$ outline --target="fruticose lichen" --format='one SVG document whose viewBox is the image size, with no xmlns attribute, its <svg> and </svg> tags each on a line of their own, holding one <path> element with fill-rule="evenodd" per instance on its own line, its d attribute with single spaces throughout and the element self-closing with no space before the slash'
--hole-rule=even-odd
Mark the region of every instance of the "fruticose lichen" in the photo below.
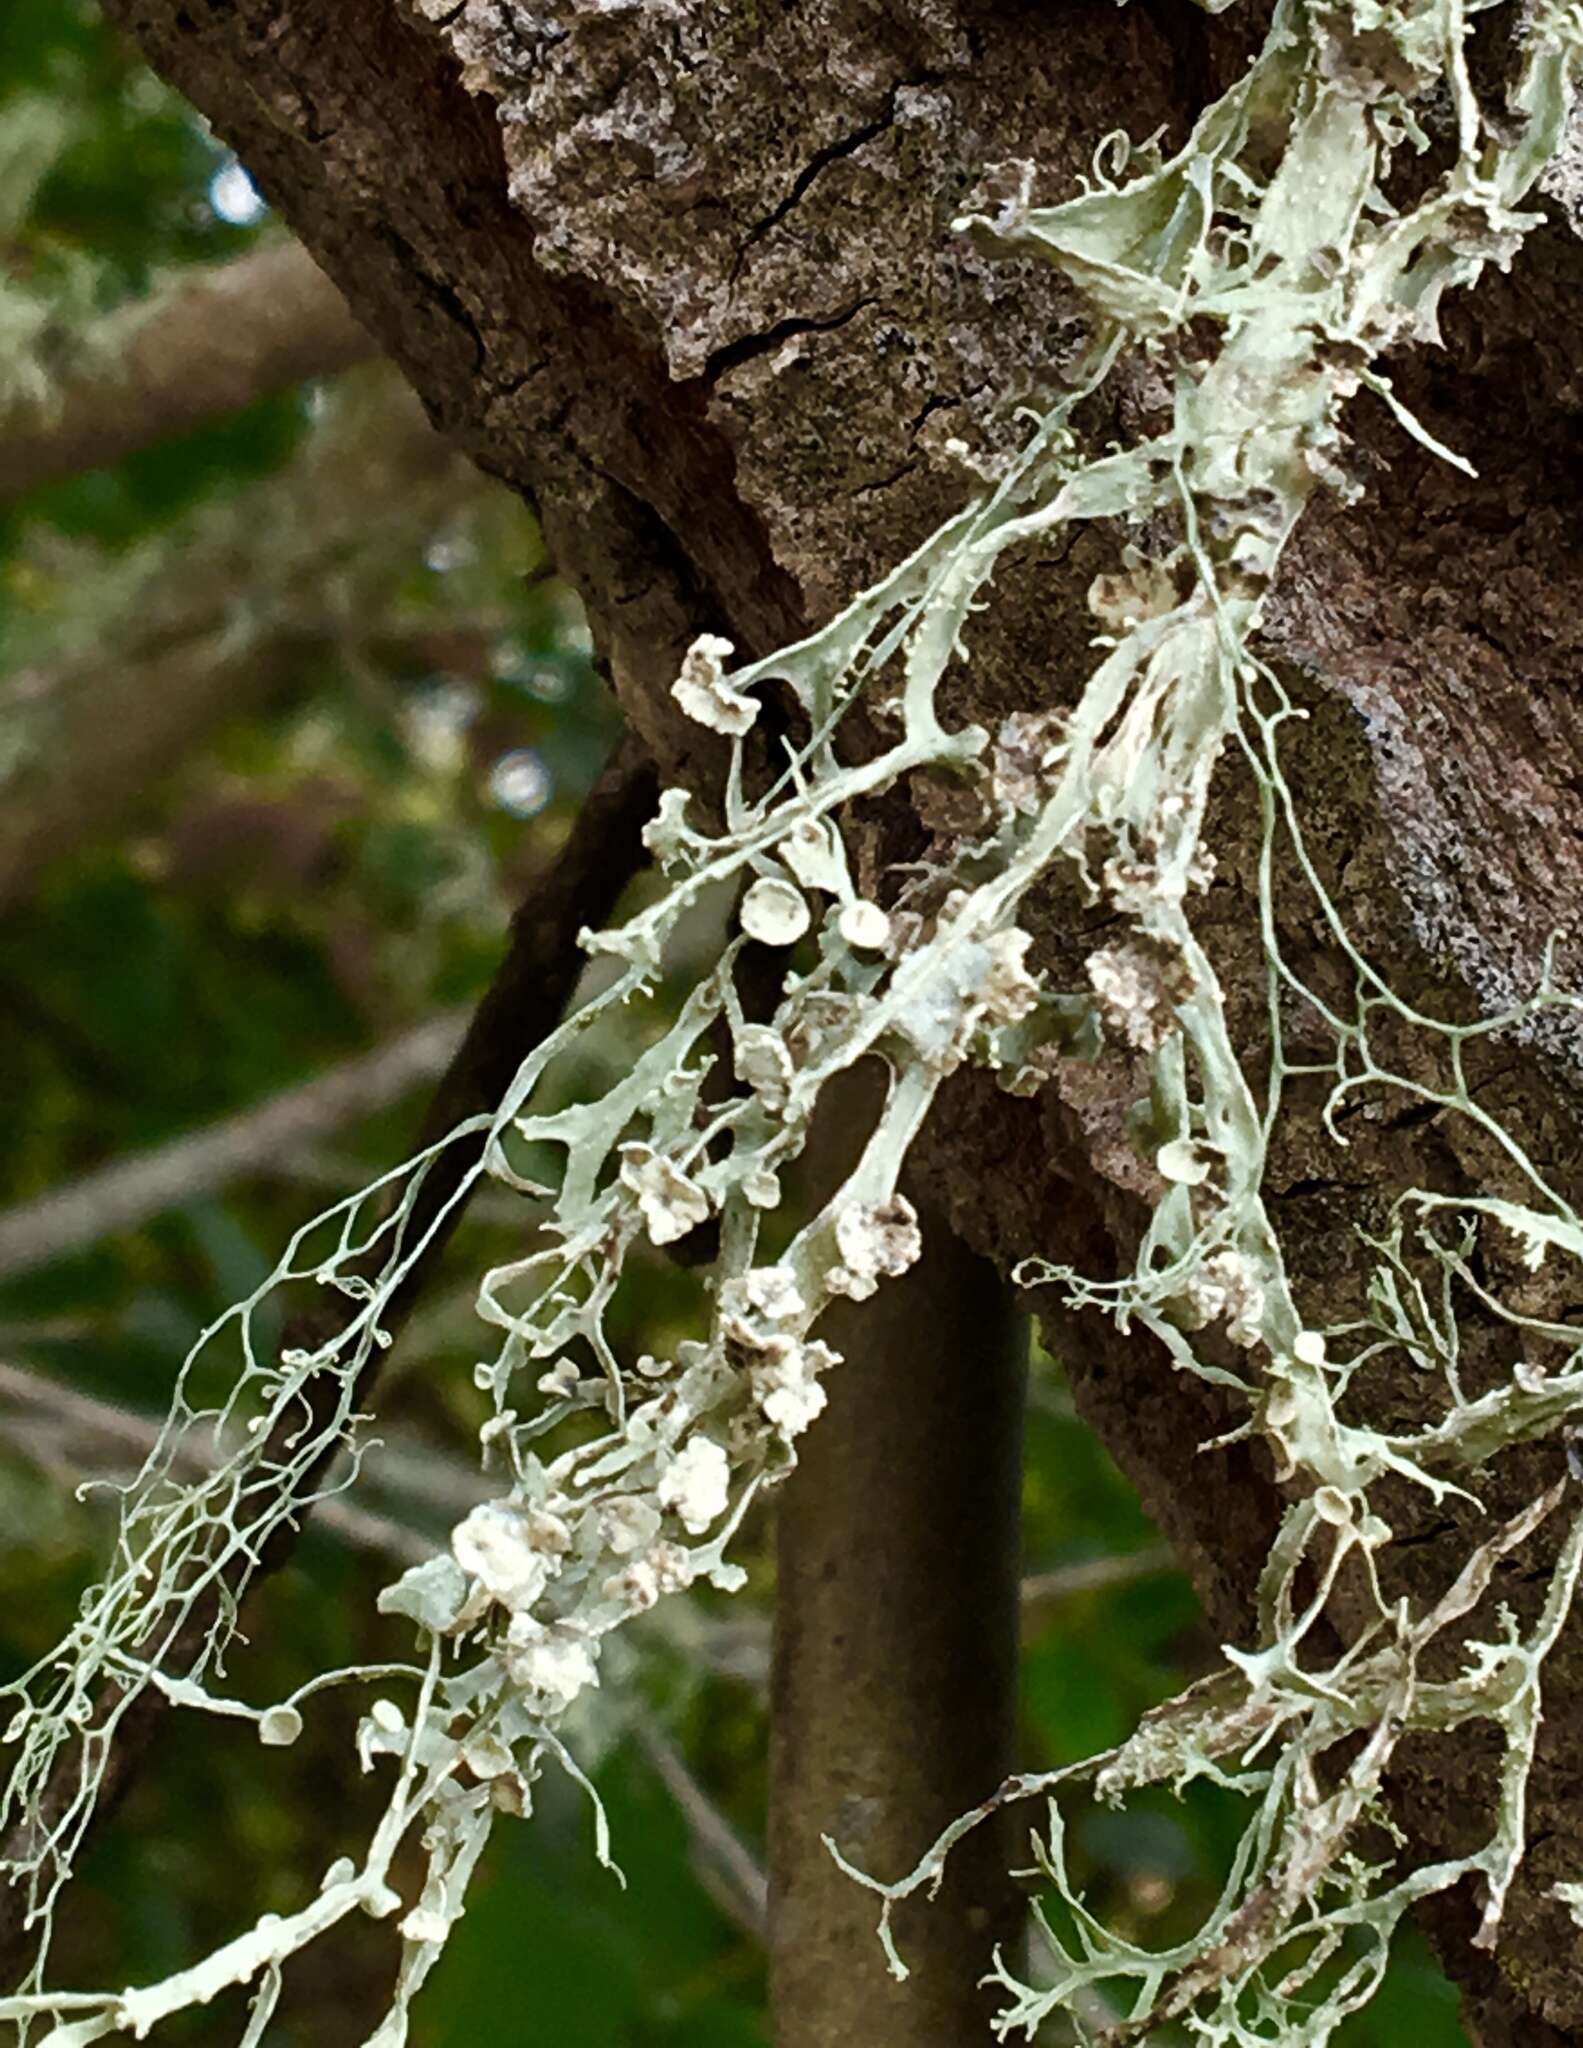
<svg viewBox="0 0 1583 2048">
<path fill-rule="evenodd" d="M 944 1080 L 975 1061 L 1026 1093 L 1049 1046 L 1148 1063 L 1148 1151 L 1164 1188 L 1130 1274 L 1108 1283 L 1038 1260 L 1024 1274 L 1153 1334 L 1179 1369 L 1215 1381 L 1269 1446 L 1291 1502 L 1260 1586 L 1257 1647 L 1146 1720 L 1120 1749 L 1049 1778 L 1012 1781 L 1001 1803 L 1089 1779 L 1101 1798 L 1205 1776 L 1246 1796 L 1251 1817 L 1215 1909 L 1190 1942 L 1148 1952 L 1091 1916 L 1067 1876 L 1056 1804 L 1038 1858 L 1072 1933 L 1043 1923 L 1052 1971 L 1032 1986 L 1001 1961 L 1006 2033 L 1062 2013 L 1081 2040 L 1134 2041 L 1177 2021 L 1206 2044 L 1321 2043 L 1377 1986 L 1394 1928 L 1414 1901 L 1478 1874 L 1489 1947 L 1520 1860 L 1545 1658 L 1569 1615 L 1583 1555 L 1576 1507 L 1538 1621 L 1466 1636 L 1498 1561 L 1562 1506 L 1566 1477 L 1475 1546 L 1438 1599 L 1416 1608 L 1380 1594 L 1381 1481 L 1470 1494 L 1500 1449 L 1564 1427 L 1583 1399 L 1577 1334 L 1496 1299 L 1469 1262 L 1478 1230 L 1512 1232 L 1533 1259 L 1583 1259 L 1583 1221 L 1467 1088 L 1464 1047 L 1515 1018 L 1449 1025 L 1408 1006 L 1352 944 L 1308 854 L 1279 751 L 1293 707 L 1254 641 L 1285 543 L 1316 491 L 1355 493 L 1340 416 L 1360 387 L 1402 412 L 1377 359 L 1435 336 L 1441 296 L 1510 258 L 1536 216 L 1521 208 L 1562 138 L 1583 31 L 1577 5 L 1537 0 L 1514 23 L 1522 61 L 1506 107 L 1481 107 L 1468 77 L 1462 0 L 1278 0 L 1262 53 L 1175 155 L 1107 136 L 1079 197 L 959 223 L 995 248 L 1045 257 L 1086 294 L 1094 324 L 1087 365 L 995 484 L 818 633 L 768 660 L 729 669 L 726 642 L 700 640 L 675 687 L 681 707 L 733 741 L 719 831 L 691 822 L 684 794 L 667 792 L 648 837 L 669 885 L 649 908 L 585 943 L 616 964 L 609 985 L 528 1056 L 490 1128 L 484 1171 L 551 1204 L 536 1248 L 483 1277 L 478 1307 L 500 1344 L 477 1374 L 495 1409 L 483 1437 L 505 1487 L 381 1599 L 419 1632 L 410 1671 L 334 1674 L 405 1691 L 370 1707 L 358 1747 L 394 1770 L 389 1808 L 361 1864 L 332 1868 L 314 1897 L 157 1986 L 115 1993 L 24 1992 L 0 2008 L 60 2048 L 132 2031 L 238 1982 L 255 1987 L 247 2044 L 260 2040 L 288 1957 L 351 1914 L 401 1915 L 405 1959 L 376 2048 L 398 2044 L 496 1813 L 527 1813 L 545 1759 L 577 1769 L 560 1732 L 612 1632 L 674 1590 L 740 1582 L 728 1548 L 748 1503 L 789 1469 L 840 1360 L 813 1332 L 833 1297 L 865 1298 L 921 1255 L 899 1170 Z M 107 1740 L 143 1686 L 211 1711 L 256 1713 L 210 1693 L 236 1622 L 233 1603 L 181 1679 L 158 1669 L 195 1597 L 284 1517 L 290 1480 L 353 1430 L 353 1390 L 393 1291 L 421 1249 L 405 1225 L 434 1148 L 298 1234 L 270 1285 L 314 1277 L 348 1297 L 341 1333 L 309 1354 L 257 1355 L 253 1296 L 204 1339 L 236 1335 L 246 1367 L 219 1421 L 244 1423 L 250 1440 L 198 1485 L 173 1476 L 183 1438 L 217 1424 L 180 1394 L 167 1432 L 126 1504 L 113 1567 L 66 1642 L 16 1689 L 13 1822 L 74 1756 L 75 1791 L 13 1870 L 45 1929 L 92 1810 Z M 1262 1191 L 1267 1146 L 1291 1075 L 1329 1076 L 1328 1120 L 1358 1091 L 1394 1087 L 1474 1124 L 1508 1159 L 1525 1197 L 1407 1192 L 1378 1243 L 1363 1322 L 1316 1330 L 1295 1295 Z M 1091 591 L 1099 662 L 1071 710 L 1018 715 L 998 733 L 945 727 L 936 699 L 1006 554 L 1057 526 L 1127 521 L 1141 544 Z M 1214 867 L 1201 835 L 1212 775 L 1229 747 L 1250 764 L 1264 813 L 1260 897 L 1271 1032 L 1254 1077 L 1239 1054 L 1193 908 Z M 1504 1744 L 1493 1832 L 1475 1854 L 1422 1866 L 1395 1855 L 1381 1786 L 1405 1735 L 1489 1721 Z M 722 883 L 742 890 L 739 936 L 602 1100 L 540 1108 L 543 1078 L 613 1006 L 649 1003 L 679 920 Z M 842 832 L 851 804 L 925 768 L 973 780 L 987 801 L 987 828 L 873 903 L 855 888 Z M 708 1221 L 719 1227 L 706 1325 L 668 1357 L 620 1358 L 605 1319 L 633 1246 L 674 1244 Z M 774 1257 L 762 1235 L 828 1081 L 873 1054 L 889 1069 L 889 1091 L 846 1182 Z M 1045 986 L 1020 917 L 1029 892 L 1060 864 L 1125 921 L 1073 991 Z M 1086 452 L 1073 416 L 1126 352 L 1144 350 L 1175 391 L 1170 427 L 1136 446 Z M 1305 985 L 1280 954 L 1276 848 L 1290 851 L 1356 981 L 1344 1005 Z M 1505 1382 L 1468 1396 L 1459 1380 L 1452 1279 L 1506 1320 L 1518 1358 Z M 1424 1375 L 1424 1422 L 1388 1435 L 1359 1422 L 1347 1388 L 1388 1356 Z M 744 746 L 770 678 L 790 692 L 803 721 L 766 786 L 750 786 Z M 770 1017 L 746 1016 L 733 972 L 746 937 L 796 951 Z M 1373 1611 L 1340 1651 L 1320 1647 L 1328 1600 L 1343 1578 L 1373 1589 Z M 1440 1085 L 1395 1070 L 1375 1048 L 1381 1019 L 1443 1052 Z M 421 1898 L 403 1901 L 389 1882 L 396 1844 L 419 1829 L 430 1860 Z M 896 737 L 861 759 L 842 743 L 844 714 L 863 695 Z M 1298 1012 L 1329 1030 L 1332 1062 L 1287 1062 L 1284 1020 Z M 1387 196 L 1393 161 L 1433 146 L 1435 175 L 1410 203 Z M 891 1904 L 934 1879 L 967 1817 L 899 1884 L 863 1876 Z M 322 1431 L 279 1429 L 327 1377 L 342 1397 Z M 256 1712 L 261 1740 L 290 1740 L 302 1698 Z M 1570 1002 L 1545 981 L 1526 1011 Z"/>
</svg>

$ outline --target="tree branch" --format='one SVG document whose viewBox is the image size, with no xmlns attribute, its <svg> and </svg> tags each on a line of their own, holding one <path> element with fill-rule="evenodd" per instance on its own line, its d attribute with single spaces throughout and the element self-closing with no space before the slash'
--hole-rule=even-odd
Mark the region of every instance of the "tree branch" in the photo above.
<svg viewBox="0 0 1583 2048">
<path fill-rule="evenodd" d="M 923 1258 L 869 1302 L 835 1307 L 820 1326 L 847 1361 L 828 1378 L 829 1408 L 800 1445 L 800 1462 L 780 1497 L 769 1821 L 771 2002 L 776 2048 L 952 2048 L 987 2035 L 994 2004 L 978 1986 L 997 1944 L 1015 1952 L 1026 1904 L 1008 1873 L 1008 1834 L 988 1825 L 969 1838 L 948 1872 L 941 1899 L 897 1927 L 912 1974 L 903 1985 L 890 1979 L 876 1934 L 874 1898 L 839 1871 L 821 1837 L 881 1878 L 906 1871 L 945 1824 L 989 1795 L 1012 1768 L 1015 1721 L 1024 1327 L 998 1274 L 928 1215 Z"/>
<path fill-rule="evenodd" d="M 442 1072 L 461 1040 L 467 1013 L 457 1008 L 427 1019 L 370 1051 L 244 1111 L 134 1157 L 122 1159 L 35 1200 L 0 1211 L 0 1279 L 9 1279 L 139 1224 L 150 1217 L 267 1167 L 347 1124 L 388 1105 Z"/>
<path fill-rule="evenodd" d="M 767 1880 L 756 1859 L 692 1773 L 684 1757 L 653 1718 L 639 1717 L 633 1730 L 636 1746 L 652 1767 L 686 1821 L 692 1840 L 696 1873 L 717 1904 L 742 1931 L 761 1943 L 766 1936 Z"/>
<path fill-rule="evenodd" d="M 6 802 L 0 809 L 0 916 L 14 905 L 48 863 L 118 827 L 161 775 L 220 723 L 297 686 L 326 644 L 376 633 L 395 586 L 438 523 L 488 488 L 432 431 L 414 401 L 383 378 L 339 394 L 336 408 L 284 471 L 203 512 L 187 534 L 163 540 L 107 581 L 115 602 L 102 616 L 81 607 L 48 628 L 49 646 L 0 681 L 0 722 L 7 740 Z M 326 605 L 326 582 L 334 575 L 339 609 Z"/>
<path fill-rule="evenodd" d="M 80 339 L 66 380 L 44 400 L 0 419 L 0 504 L 49 482 L 107 465 L 310 378 L 332 374 L 372 355 L 375 347 L 338 292 L 299 243 L 268 245 L 222 266 L 186 273 L 154 298 L 116 312 Z"/>
<path fill-rule="evenodd" d="M 123 1484 L 133 1478 L 160 1440 L 164 1420 L 97 1399 L 43 1375 L 0 1363 L 0 1411 L 7 1444 L 70 1487 L 101 1479 Z M 391 1558 L 406 1566 L 434 1556 L 437 1543 L 414 1522 L 332 1495 L 315 1503 L 315 1521 L 346 1544 Z M 186 1446 L 172 1469 L 206 1474 L 222 1455 L 210 1438 L 208 1454 L 196 1444 Z M 473 1484 L 467 1505 L 486 1496 L 482 1483 Z M 474 1481 L 472 1470 L 456 1473 Z M 367 1478 L 366 1462 L 358 1477 Z"/>
<path fill-rule="evenodd" d="M 1164 1545 L 1153 1545 L 1134 1552 L 1101 1556 L 1024 1577 L 1021 1587 L 1024 1635 L 1035 1634 L 1049 1617 L 1051 1611 L 1069 1599 L 1088 1593 L 1106 1591 L 1138 1580 L 1179 1569 L 1178 1560 Z"/>
</svg>

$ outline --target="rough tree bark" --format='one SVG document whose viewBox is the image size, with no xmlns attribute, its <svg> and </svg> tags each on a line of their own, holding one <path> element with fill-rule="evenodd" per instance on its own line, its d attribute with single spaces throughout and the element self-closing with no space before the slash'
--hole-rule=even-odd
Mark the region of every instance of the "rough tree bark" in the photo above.
<svg viewBox="0 0 1583 2048">
<path fill-rule="evenodd" d="M 948 443 L 993 444 L 1014 432 L 998 403 L 1055 377 L 1080 343 L 1078 311 L 1046 274 L 954 246 L 946 225 L 989 160 L 1033 158 L 1048 197 L 1068 194 L 1107 129 L 1183 134 L 1196 109 L 1240 69 L 1265 11 L 1255 0 L 1212 22 L 1175 0 L 1068 0 L 670 0 L 664 7 L 495 0 L 110 0 L 110 9 L 223 133 L 453 439 L 538 502 L 556 558 L 582 589 L 630 716 L 670 778 L 708 784 L 707 737 L 678 723 L 666 694 L 686 641 L 707 627 L 760 654 L 807 626 L 918 540 L 970 489 Z M 1544 936 L 1559 926 L 1576 968 L 1583 878 L 1582 554 L 1574 488 L 1583 404 L 1583 258 L 1566 177 L 1517 268 L 1450 308 L 1444 351 L 1391 366 L 1407 402 L 1479 467 L 1476 481 L 1436 463 L 1365 399 L 1349 424 L 1378 469 L 1362 506 L 1319 511 L 1302 534 L 1266 639 L 1313 716 L 1293 746 L 1293 777 L 1328 888 L 1363 946 L 1423 1000 L 1487 1006 L 1531 986 Z M 971 1076 L 954 1083 L 935 1125 L 931 1165 L 959 1229 L 1001 1264 L 1059 1243 L 1103 1268 L 1134 1243 L 1152 1188 L 1120 1136 L 1130 1077 L 1073 1070 L 1024 1103 Z M 1074 1367 L 1078 1398 L 1191 1568 L 1216 1627 L 1236 1638 L 1281 1497 L 1266 1466 L 1246 1450 L 1194 1456 L 1226 1418 L 1146 1344 L 1062 1321 L 1042 1302 Z M 1446 1903 L 1438 1925 L 1481 2040 L 1539 2048 L 1583 2030 L 1583 1964 L 1550 1884 L 1583 1868 L 1583 1818 L 1564 1732 L 1583 1708 L 1583 1645 L 1572 1639 L 1551 1666 L 1527 1861 L 1494 1963 L 1466 1948 L 1472 1900 Z M 1503 1187 L 1509 1168 L 1436 1118 L 1359 1115 L 1341 1152 L 1299 1104 L 1276 1155 L 1275 1193 L 1315 1322 L 1340 1320 L 1352 1307 L 1352 1243 L 1402 1185 Z M 1004 576 L 955 708 L 990 725 L 1009 709 L 1071 699 L 1089 660 L 1082 592 L 1119 543 L 1096 529 Z M 1473 1080 L 1551 1174 L 1575 1187 L 1583 1044 L 1559 1031 L 1540 1043 L 1485 1044 Z M 1228 767 L 1213 836 L 1222 856 L 1209 933 L 1250 1041 L 1262 1016 L 1244 791 Z M 1482 1752 L 1471 1742 L 1413 1756 L 1395 1784 L 1401 1819 L 1426 1849 L 1458 1849 L 1483 1836 Z M 1462 1536 L 1455 1514 L 1393 1501 L 1402 1591 L 1443 1582 Z M 942 792 L 917 784 L 867 822 L 871 862 L 916 856 L 954 824 Z M 1075 986 L 1093 912 L 1052 889 L 1040 931 L 1043 966 Z M 1317 985 L 1339 987 L 1342 971 L 1294 877 L 1285 943 Z M 1503 1460 L 1491 1506 L 1532 1498 L 1554 1453 L 1541 1447 Z M 1094 433 L 1138 431 L 1159 401 L 1143 379 L 1119 384 Z M 1536 1544 L 1498 1589 L 1526 1613 L 1546 1560 Z M 1496 62 L 1501 11 L 1479 18 Z M 1469 1341 L 1503 1357 L 1494 1328 Z"/>
</svg>

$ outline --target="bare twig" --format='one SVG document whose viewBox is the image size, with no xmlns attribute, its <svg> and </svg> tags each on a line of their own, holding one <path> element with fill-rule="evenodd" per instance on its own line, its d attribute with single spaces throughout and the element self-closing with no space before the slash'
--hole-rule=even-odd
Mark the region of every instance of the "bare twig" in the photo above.
<svg viewBox="0 0 1583 2048">
<path fill-rule="evenodd" d="M 1156 1545 L 1131 1553 L 1103 1556 L 1024 1577 L 1021 1590 L 1024 1630 L 1040 1625 L 1052 1607 L 1079 1595 L 1106 1590 L 1175 1569 L 1176 1561 L 1166 1546 Z"/>
<path fill-rule="evenodd" d="M 134 1476 L 159 1440 L 163 1419 L 89 1396 L 48 1376 L 0 1362 L 0 1418 L 7 1445 L 68 1486 L 101 1481 L 121 1485 Z M 372 1508 L 335 1491 L 335 1472 L 315 1509 L 315 1522 L 350 1547 L 390 1558 L 404 1566 L 428 1560 L 440 1548 L 437 1537 L 423 1526 L 423 1512 L 439 1506 L 452 1521 L 489 1494 L 481 1473 L 426 1446 L 407 1449 L 387 1443 L 369 1447 L 358 1467 L 358 1480 L 386 1497 L 393 1512 Z M 222 1463 L 229 1447 L 213 1435 L 185 1438 L 172 1463 L 175 1470 L 206 1473 Z"/>
<path fill-rule="evenodd" d="M 763 1869 L 693 1774 L 681 1752 L 652 1718 L 640 1717 L 633 1728 L 635 1743 L 672 1797 L 687 1824 L 692 1841 L 696 1871 L 705 1888 L 734 1924 L 761 1943 L 766 1936 L 768 1885 Z"/>
<path fill-rule="evenodd" d="M 117 311 L 77 344 L 77 363 L 47 399 L 0 421 L 0 504 L 48 482 L 109 464 L 306 379 L 334 373 L 375 353 L 340 294 L 299 244 L 291 242 L 261 248 L 222 266 L 190 272 L 151 300 Z"/>
</svg>

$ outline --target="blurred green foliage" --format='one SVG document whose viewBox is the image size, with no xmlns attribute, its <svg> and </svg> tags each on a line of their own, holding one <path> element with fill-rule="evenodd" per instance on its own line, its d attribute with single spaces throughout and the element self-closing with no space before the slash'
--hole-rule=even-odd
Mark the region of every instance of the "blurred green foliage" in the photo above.
<svg viewBox="0 0 1583 2048">
<path fill-rule="evenodd" d="M 376 659 L 349 663 L 333 641 L 303 659 L 301 686 L 271 712 L 232 724 L 146 795 L 132 830 L 82 841 L 0 925 L 0 1204 L 17 1203 L 258 1100 L 485 986 L 520 884 L 550 855 L 614 729 L 574 604 L 539 568 L 532 521 L 504 496 L 440 529 L 403 576 L 397 633 Z M 669 1727 L 699 1781 L 750 1842 L 761 1835 L 769 1545 L 762 1525 L 748 1537 L 751 1593 L 650 1633 L 627 1690 L 588 1732 L 628 1889 L 595 1866 L 582 1797 L 552 1783 L 533 1826 L 501 1828 L 467 1915 L 417 2014 L 422 2047 L 747 2048 L 764 2041 L 762 1956 L 695 1878 L 686 1821 L 626 1732 L 637 1713 Z M 289 1908 L 368 1824 L 378 1787 L 347 1768 L 355 1705 L 331 1694 L 293 1750 L 261 1752 L 244 1728 L 185 1717 L 92 1852 L 57 1946 L 60 1975 L 79 1981 L 134 1981 L 175 1967 L 264 1911 Z M 227 223 L 209 202 L 227 153 L 79 0 L 12 0 L 0 13 L 0 123 L 43 100 L 57 113 L 58 146 L 0 243 L 0 286 L 58 299 L 61 319 L 92 317 L 184 265 L 221 262 L 276 226 Z M 410 1101 L 149 1224 L 0 1287 L 0 1360 L 152 1419 L 198 1329 L 265 1274 L 289 1230 L 408 1147 L 422 1106 Z M 290 460 L 314 432 L 320 399 L 299 391 L 0 514 L 0 673 L 20 636 L 33 651 L 81 607 L 83 578 L 165 534 L 175 561 L 206 508 Z M 1214 1648 L 1181 1574 L 1156 1569 L 1044 1608 L 1026 1646 L 1023 1693 L 1026 1766 L 1054 1766 L 1106 1745 L 1208 1664 Z M 0 1672 L 11 1676 L 49 1648 L 89 1576 L 109 1522 L 101 1500 L 73 1486 L 129 1467 L 65 1435 L 52 1447 L 12 1433 L 0 1452 Z M 467 1473 L 479 1411 L 471 1377 L 470 1276 L 520 1238 L 521 1222 L 492 1210 L 465 1232 L 390 1373 L 380 1427 L 423 1468 L 427 1488 L 376 1501 L 410 1540 L 442 1535 L 448 1509 L 436 1473 Z M 393 1560 L 323 1523 L 263 1595 L 231 1682 L 256 1698 L 283 1692 L 317 1669 L 404 1651 L 373 1606 Z M 1150 1939 L 1184 1933 L 1212 1896 L 1237 1833 L 1230 1800 L 1151 1800 L 1120 1814 L 1073 1804 L 1073 1841 L 1096 1902 Z M 1128 1486 L 1066 1404 L 1054 1365 L 1042 1360 L 1029 1438 L 1027 1556 L 1037 1570 L 1148 1550 L 1155 1540 Z M 372 1925 L 297 1970 L 267 2041 L 278 2048 L 345 2048 L 382 2008 L 395 1939 Z M 1462 2043 L 1452 1995 L 1422 1951 L 1410 1950 L 1348 2048 Z M 630 1341 L 654 1346 L 686 1318 L 695 1282 L 656 1258 L 631 1316 Z M 170 2027 L 171 2040 L 234 2039 L 241 2005 Z M 616 1031 L 597 1056 L 629 1057 Z"/>
</svg>

